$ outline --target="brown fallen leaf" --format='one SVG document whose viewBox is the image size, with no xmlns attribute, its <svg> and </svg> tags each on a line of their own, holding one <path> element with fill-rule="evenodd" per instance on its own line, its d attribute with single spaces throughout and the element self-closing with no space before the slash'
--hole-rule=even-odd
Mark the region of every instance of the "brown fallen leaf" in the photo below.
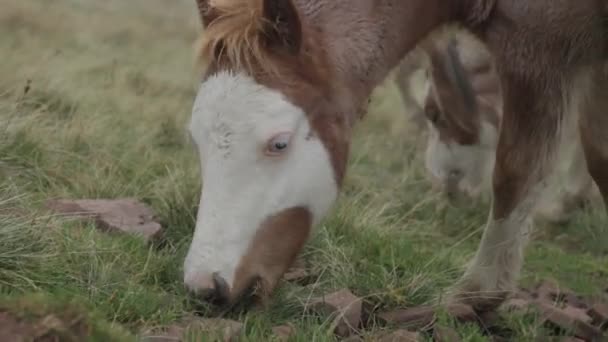
<svg viewBox="0 0 608 342">
<path fill-rule="evenodd" d="M 154 214 L 152 210 L 135 199 L 131 198 L 122 198 L 120 199 L 92 199 L 70 200 L 51 200 L 47 201 L 47 208 L 62 215 L 84 219 L 91 219 L 95 221 L 97 227 L 102 230 L 126 233 L 141 236 L 147 241 L 153 240 L 159 237 L 162 233 L 162 228 L 160 224 L 154 221 Z"/>
<path fill-rule="evenodd" d="M 400 309 L 381 313 L 376 316 L 386 323 L 404 325 L 409 328 L 421 328 L 432 325 L 435 320 L 436 312 L 436 308 L 428 306 L 421 306 L 405 309 Z M 468 322 L 475 321 L 479 318 L 471 306 L 463 304 L 454 304 L 447 307 L 446 310 L 449 315 L 461 321 Z"/>
<path fill-rule="evenodd" d="M 608 305 L 606 304 L 599 303 L 594 305 L 588 310 L 588 314 L 592 319 L 594 324 L 599 327 L 603 330 L 608 330 Z"/>
<path fill-rule="evenodd" d="M 588 315 L 586 310 L 574 307 L 575 306 L 567 306 L 562 309 L 565 314 L 575 319 L 589 324 L 592 322 L 592 318 Z"/>
<path fill-rule="evenodd" d="M 362 300 L 347 289 L 343 289 L 315 299 L 311 301 L 311 308 L 318 313 L 334 317 L 335 332 L 338 336 L 347 337 L 358 330 L 361 320 L 362 304 Z"/>
<path fill-rule="evenodd" d="M 565 301 L 567 304 L 576 308 L 584 309 L 588 309 L 590 307 L 589 306 L 586 300 L 577 295 L 573 293 L 567 293 L 565 296 Z"/>
<path fill-rule="evenodd" d="M 536 290 L 537 298 L 541 300 L 549 300 L 553 302 L 564 302 L 568 305 L 573 306 L 577 308 L 587 308 L 587 305 L 584 300 L 580 297 L 572 290 L 564 286 L 560 286 L 556 281 L 552 280 L 544 280 L 538 285 Z"/>
<path fill-rule="evenodd" d="M 566 337 L 562 337 L 558 340 L 561 342 L 585 342 L 584 340 L 574 337 L 568 336 L 564 336 Z"/>
<path fill-rule="evenodd" d="M 577 316 L 567 312 L 548 303 L 543 301 L 535 301 L 534 305 L 540 312 L 541 316 L 541 320 L 551 323 L 565 330 L 573 332 L 575 336 L 588 340 L 600 339 L 602 334 L 599 329 L 586 322 L 579 320 Z"/>
</svg>

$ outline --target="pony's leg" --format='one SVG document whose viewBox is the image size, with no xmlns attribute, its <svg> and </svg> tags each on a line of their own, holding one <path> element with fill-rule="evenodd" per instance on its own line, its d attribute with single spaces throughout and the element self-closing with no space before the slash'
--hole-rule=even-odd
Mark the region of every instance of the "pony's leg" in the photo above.
<svg viewBox="0 0 608 342">
<path fill-rule="evenodd" d="M 524 258 L 524 249 L 528 241 L 532 223 L 531 214 L 547 183 L 546 176 L 552 172 L 554 155 L 558 142 L 558 132 L 563 114 L 563 92 L 561 79 L 556 75 L 533 79 L 515 70 L 502 73 L 504 115 L 496 155 L 496 162 L 493 177 L 493 201 L 490 215 L 477 251 L 463 276 L 449 292 L 448 302 L 466 302 L 481 311 L 494 309 L 501 304 L 516 285 Z"/>
<path fill-rule="evenodd" d="M 604 203 L 608 210 L 608 99 L 607 93 L 608 89 L 608 61 L 603 64 L 596 67 L 590 76 L 591 80 L 590 89 L 583 104 L 580 121 L 580 133 L 588 170 L 599 189 L 604 200 Z"/>
<path fill-rule="evenodd" d="M 551 189 L 547 189 L 536 211 L 536 217 L 554 223 L 563 223 L 569 220 L 575 210 L 583 207 L 590 198 L 593 190 L 593 180 L 587 168 L 586 162 L 581 139 L 579 132 L 579 125 L 575 122 L 568 122 L 568 126 L 563 129 L 567 131 L 562 142 L 562 148 L 566 150 L 560 157 L 565 157 L 567 165 L 564 174 L 557 174 L 552 180 L 551 185 Z M 578 118 L 578 114 L 583 109 L 582 104 L 573 109 L 577 112 L 567 113 L 574 119 Z"/>
</svg>

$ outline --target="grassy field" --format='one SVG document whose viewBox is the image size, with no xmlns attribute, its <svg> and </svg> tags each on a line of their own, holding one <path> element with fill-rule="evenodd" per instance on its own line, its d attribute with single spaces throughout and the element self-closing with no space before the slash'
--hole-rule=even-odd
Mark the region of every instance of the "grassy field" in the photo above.
<svg viewBox="0 0 608 342">
<path fill-rule="evenodd" d="M 102 2 L 79 0 L 3 0 L 0 15 L 0 241 L 0 310 L 41 327 L 50 315 L 68 324 L 67 332 L 101 341 L 135 340 L 143 330 L 171 324 L 194 313 L 200 306 L 188 299 L 182 284 L 182 262 L 192 234 L 200 188 L 196 155 L 184 131 L 196 89 L 197 76 L 193 71 L 193 46 L 199 27 L 193 0 L 109 0 Z M 268 340 L 272 326 L 289 322 L 298 328 L 294 341 L 333 341 L 328 321 L 306 311 L 307 301 L 318 294 L 347 286 L 359 296 L 388 308 L 428 303 L 458 277 L 477 246 L 487 214 L 487 203 L 460 210 L 449 206 L 431 190 L 424 176 L 421 155 L 421 138 L 407 125 L 403 108 L 392 84 L 386 84 L 377 91 L 368 116 L 358 127 L 345 188 L 333 212 L 318 229 L 302 255 L 319 279 L 312 286 L 281 285 L 266 311 L 234 312 L 228 317 L 245 322 L 244 341 Z M 595 208 L 581 212 L 566 226 L 538 226 L 528 251 L 522 283 L 527 285 L 549 276 L 584 295 L 599 296 L 608 285 L 608 235 L 605 215 Z M 149 246 L 135 238 L 98 232 L 94 227 L 50 216 L 41 209 L 47 198 L 102 198 L 135 197 L 154 207 L 167 233 L 163 245 Z M 504 326 L 513 330 L 512 341 L 541 340 L 547 333 L 531 315 L 503 316 Z M 482 331 L 476 326 L 457 326 L 464 341 L 485 341 Z"/>
</svg>

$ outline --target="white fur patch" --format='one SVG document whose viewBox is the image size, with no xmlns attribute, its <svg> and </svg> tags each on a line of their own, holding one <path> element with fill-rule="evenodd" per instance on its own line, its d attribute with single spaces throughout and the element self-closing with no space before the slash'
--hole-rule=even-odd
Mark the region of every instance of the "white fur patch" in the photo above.
<svg viewBox="0 0 608 342">
<path fill-rule="evenodd" d="M 303 206 L 310 210 L 315 224 L 324 216 L 336 198 L 338 191 L 329 154 L 322 142 L 317 138 L 308 138 L 311 128 L 304 112 L 285 99 L 281 93 L 259 84 L 248 76 L 226 72 L 221 72 L 212 76 L 201 85 L 195 101 L 190 126 L 190 130 L 199 152 L 203 187 L 193 240 L 184 264 L 184 283 L 195 291 L 199 285 L 197 281 L 218 272 L 232 288 L 235 271 L 242 257 L 247 251 L 260 225 L 267 217 L 289 208 Z M 281 156 L 269 156 L 264 154 L 267 142 L 274 134 L 292 132 L 291 142 Z"/>
</svg>

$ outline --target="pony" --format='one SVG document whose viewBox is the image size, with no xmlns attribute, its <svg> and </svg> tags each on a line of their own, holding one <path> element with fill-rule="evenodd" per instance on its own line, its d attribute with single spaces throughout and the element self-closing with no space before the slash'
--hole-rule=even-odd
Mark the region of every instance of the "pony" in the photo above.
<svg viewBox="0 0 608 342">
<path fill-rule="evenodd" d="M 410 122 L 422 129 L 428 129 L 425 159 L 427 174 L 435 187 L 445 194 L 448 200 L 453 204 L 474 200 L 489 191 L 502 113 L 502 99 L 499 81 L 491 55 L 482 43 L 467 32 L 457 28 L 433 34 L 407 55 L 398 67 L 395 82 L 404 103 L 410 109 L 408 117 Z M 584 205 L 595 195 L 592 178 L 587 171 L 578 132 L 573 124 L 567 124 L 563 132 L 560 159 L 565 159 L 566 170 L 560 170 L 563 174 L 556 174 L 537 210 L 538 217 L 556 223 L 564 223 L 575 209 Z M 426 89 L 422 100 L 417 100 L 410 79 L 419 70 L 426 71 L 423 85 Z M 556 194 L 554 190 L 560 176 L 565 179 L 563 189 Z"/>
<path fill-rule="evenodd" d="M 260 297 L 269 297 L 307 240 L 313 228 L 328 213 L 339 194 L 346 171 L 353 128 L 365 112 L 371 92 L 408 53 L 433 31 L 451 25 L 461 26 L 481 40 L 494 57 L 502 93 L 502 121 L 496 149 L 491 210 L 479 247 L 461 278 L 448 289 L 447 303 L 467 303 L 480 312 L 497 307 L 515 288 L 524 258 L 524 248 L 530 235 L 531 211 L 546 185 L 546 179 L 552 168 L 560 131 L 573 107 L 581 108 L 578 123 L 587 167 L 606 202 L 608 198 L 608 117 L 606 111 L 608 99 L 602 91 L 608 84 L 608 3 L 604 0 L 559 1 L 495 0 L 197 0 L 203 29 L 200 45 L 201 82 L 197 92 L 188 129 L 197 148 L 203 185 L 193 237 L 184 262 L 184 284 L 191 292 L 210 300 L 236 304 L 252 287 Z"/>
<path fill-rule="evenodd" d="M 427 128 L 427 142 L 425 154 L 425 166 L 430 179 L 452 202 L 464 197 L 477 198 L 483 190 L 487 189 L 492 172 L 501 116 L 501 97 L 500 86 L 491 55 L 481 43 L 465 31 L 456 29 L 442 30 L 421 42 L 412 55 L 408 55 L 398 67 L 396 85 L 407 107 L 414 109 L 409 119 L 415 124 L 424 123 L 421 128 Z M 415 100 L 409 81 L 417 69 L 424 69 L 426 77 L 424 84 L 426 89 L 422 101 Z"/>
</svg>

